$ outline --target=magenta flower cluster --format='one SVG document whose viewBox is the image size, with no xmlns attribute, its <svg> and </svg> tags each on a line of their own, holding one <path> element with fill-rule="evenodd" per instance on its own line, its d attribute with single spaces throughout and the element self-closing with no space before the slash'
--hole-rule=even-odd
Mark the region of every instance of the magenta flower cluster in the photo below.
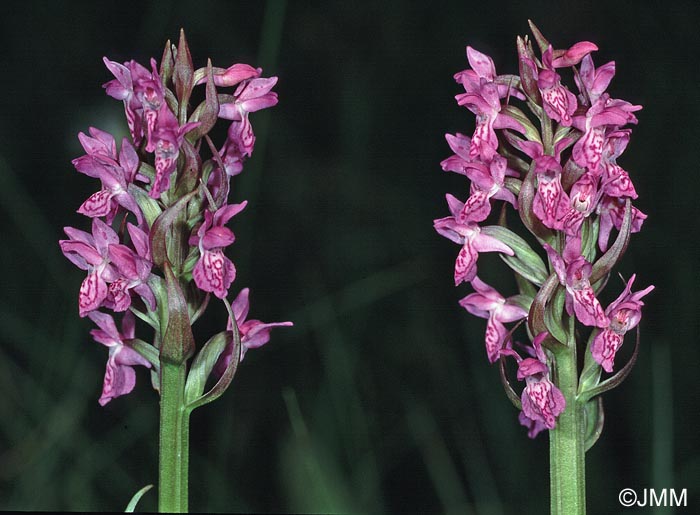
<svg viewBox="0 0 700 515">
<path fill-rule="evenodd" d="M 262 69 L 239 63 L 223 69 L 210 65 L 195 70 L 183 33 L 177 46 L 167 43 L 161 62 L 151 59 L 149 69 L 134 61 L 120 63 L 104 58 L 105 65 L 114 78 L 104 85 L 107 95 L 123 102 L 129 134 L 119 145 L 111 134 L 93 127 L 78 137 L 86 154 L 72 161 L 77 171 L 100 181 L 100 189 L 83 203 L 77 211 L 91 219 L 91 232 L 65 227 L 68 239 L 60 241 L 61 250 L 70 261 L 87 273 L 78 293 L 79 316 L 88 317 L 99 327 L 91 332 L 95 340 L 110 348 L 100 405 L 131 391 L 135 383 L 134 365 L 157 369 L 168 330 L 183 333 L 190 329 L 174 326 L 176 320 L 193 324 L 207 306 L 211 294 L 224 301 L 230 311 L 228 334 L 233 332 L 233 317 L 241 343 L 240 358 L 247 348 L 259 347 L 268 341 L 271 327 L 290 326 L 290 322 L 269 324 L 247 319 L 249 289 L 242 289 L 231 305 L 226 301 L 237 270 L 225 251 L 236 239 L 227 223 L 245 208 L 246 202 L 228 204 L 232 177 L 240 173 L 254 149 L 255 138 L 249 114 L 276 105 L 279 99 L 272 89 L 278 79 L 261 77 Z M 218 149 L 208 135 L 219 119 L 230 120 L 226 139 Z M 154 328 L 154 338 L 149 344 L 136 336 L 136 316 Z M 217 365 L 221 375 L 234 353 L 231 335 L 226 350 L 221 353 Z M 121 331 L 109 311 L 122 315 Z M 194 349 L 179 349 L 186 360 Z"/>
<path fill-rule="evenodd" d="M 531 23 L 538 52 L 529 38 L 518 38 L 519 75 L 498 75 L 492 58 L 468 46 L 466 52 L 470 68 L 453 76 L 465 90 L 455 100 L 476 116 L 474 134 L 446 134 L 447 142 L 454 154 L 441 162 L 442 169 L 464 175 L 471 183 L 465 200 L 447 194 L 449 216 L 433 221 L 436 232 L 460 245 L 454 270 L 455 286 L 468 281 L 475 291 L 461 300 L 460 305 L 473 315 L 487 319 L 485 343 L 488 361 L 494 363 L 509 355 L 518 363 L 517 379 L 526 381 L 521 398 L 521 422 L 528 427 L 530 436 L 555 427 L 557 417 L 565 408 L 565 399 L 552 380 L 552 360 L 547 351 L 558 345 L 570 345 L 581 325 L 591 331 L 586 351 L 597 366 L 610 373 L 625 334 L 640 323 L 642 299 L 654 286 L 632 293 L 633 275 L 618 298 L 604 309 L 598 298 L 612 268 L 626 249 L 630 233 L 639 232 L 646 216 L 631 204 L 638 196 L 628 172 L 617 162 L 628 144 L 639 106 L 613 97 L 606 91 L 615 73 L 615 62 L 596 67 L 591 54 L 598 49 L 592 42 L 579 42 L 567 49 L 555 49 Z M 509 298 L 502 295 L 477 275 L 478 256 L 485 252 L 498 253 L 516 275 L 519 292 Z M 525 359 L 513 349 L 512 332 L 505 324 L 525 321 L 530 344 L 522 346 Z M 526 231 L 523 238 L 509 228 L 508 206 L 515 210 Z M 564 72 L 573 79 L 575 90 L 566 86 Z M 536 252 L 530 244 L 535 241 L 543 250 Z M 483 225 L 491 217 L 495 225 Z"/>
</svg>

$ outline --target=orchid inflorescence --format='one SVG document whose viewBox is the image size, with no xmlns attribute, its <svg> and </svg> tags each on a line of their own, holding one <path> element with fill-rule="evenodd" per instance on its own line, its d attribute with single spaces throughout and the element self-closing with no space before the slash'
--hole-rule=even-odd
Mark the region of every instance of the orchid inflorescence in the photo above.
<svg viewBox="0 0 700 515">
<path fill-rule="evenodd" d="M 108 96 L 123 101 L 129 133 L 118 148 L 114 136 L 94 127 L 78 136 L 86 154 L 72 161 L 77 171 L 101 181 L 101 189 L 85 201 L 77 211 L 93 220 L 91 233 L 66 226 L 67 239 L 59 242 L 65 257 L 87 273 L 79 292 L 79 315 L 88 317 L 99 327 L 91 332 L 94 339 L 110 348 L 100 405 L 133 390 L 137 364 L 152 369 L 152 383 L 157 390 L 159 361 L 183 362 L 194 355 L 196 347 L 191 327 L 208 306 L 211 294 L 224 303 L 229 314 L 228 327 L 200 347 L 188 377 L 186 395 L 191 404 L 208 402 L 224 392 L 246 350 L 266 344 L 272 327 L 293 325 L 289 322 L 267 323 L 247 319 L 249 290 L 244 287 L 230 304 L 227 299 L 237 268 L 223 252 L 236 238 L 226 224 L 246 207 L 246 202 L 228 204 L 232 177 L 240 173 L 247 158 L 253 153 L 255 138 L 248 114 L 277 104 L 277 94 L 272 91 L 278 77 L 261 78 L 262 69 L 239 63 L 223 69 L 211 65 L 195 70 L 183 31 L 177 46 L 167 43 L 160 65 L 152 58 L 149 69 L 132 60 L 123 64 L 104 58 L 105 65 L 115 78 L 103 85 Z M 209 135 L 219 119 L 231 120 L 225 142 L 218 149 Z M 155 330 L 151 343 L 136 337 L 136 316 Z M 205 381 L 210 375 L 219 381 L 207 395 L 202 395 Z M 204 88 L 201 101 L 192 110 L 190 104 L 198 87 Z M 121 331 L 108 310 L 122 315 Z"/>
<path fill-rule="evenodd" d="M 532 437 L 544 429 L 553 429 L 567 402 L 556 384 L 556 350 L 575 347 L 589 329 L 584 362 L 578 381 L 578 400 L 591 404 L 587 429 L 591 446 L 599 432 L 603 414 L 596 396 L 618 384 L 629 371 L 636 355 L 613 376 L 601 381 L 602 370 L 608 373 L 615 371 L 615 358 L 626 333 L 640 324 L 642 299 L 654 286 L 632 293 L 635 274 L 630 277 L 619 297 L 604 309 L 598 298 L 613 268 L 625 251 L 631 234 L 640 230 L 646 215 L 631 205 L 637 194 L 628 173 L 616 162 L 628 144 L 639 106 L 612 97 L 606 91 L 615 73 L 614 61 L 595 68 L 591 55 L 598 47 L 584 40 L 565 50 L 554 49 L 535 26 L 530 23 L 539 56 L 528 37 L 518 37 L 519 75 L 497 75 L 492 58 L 468 46 L 466 54 L 471 68 L 453 76 L 465 89 L 455 100 L 476 115 L 476 127 L 471 137 L 459 133 L 445 135 L 453 155 L 441 162 L 442 169 L 464 175 L 471 181 L 469 195 L 464 201 L 447 194 L 450 216 L 433 221 L 436 231 L 461 246 L 454 269 L 455 286 L 468 281 L 475 290 L 459 302 L 470 313 L 488 320 L 485 339 L 487 359 L 492 363 L 500 362 L 504 386 L 514 404 L 521 409 L 520 420 Z M 477 275 L 477 259 L 481 252 L 496 252 L 515 273 L 519 293 L 506 298 Z M 503 365 L 506 356 L 517 361 L 517 378 L 526 383 L 520 397 L 512 389 Z M 525 238 L 542 246 L 540 254 L 523 238 L 507 227 L 510 221 L 508 206 L 514 208 L 527 231 Z M 505 323 L 524 322 L 530 344 L 515 343 L 512 336 L 518 325 L 509 330 Z M 571 69 L 578 96 L 562 83 L 561 70 Z M 482 225 L 493 213 L 497 221 L 492 225 Z M 499 213 L 492 209 L 502 200 Z"/>
</svg>

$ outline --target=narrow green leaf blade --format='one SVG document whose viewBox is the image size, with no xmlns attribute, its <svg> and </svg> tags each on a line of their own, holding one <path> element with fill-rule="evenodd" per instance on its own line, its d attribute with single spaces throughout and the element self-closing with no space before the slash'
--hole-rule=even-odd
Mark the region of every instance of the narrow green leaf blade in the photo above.
<svg viewBox="0 0 700 515">
<path fill-rule="evenodd" d="M 146 492 L 153 488 L 154 484 L 150 484 L 145 486 L 135 493 L 125 509 L 125 513 L 133 513 L 135 509 L 137 504 Z"/>
<path fill-rule="evenodd" d="M 207 380 L 219 358 L 228 345 L 232 344 L 233 336 L 230 331 L 223 331 L 211 337 L 197 354 L 194 359 L 192 365 L 188 374 L 185 389 L 185 403 L 190 404 L 196 401 L 202 396 Z"/>
</svg>

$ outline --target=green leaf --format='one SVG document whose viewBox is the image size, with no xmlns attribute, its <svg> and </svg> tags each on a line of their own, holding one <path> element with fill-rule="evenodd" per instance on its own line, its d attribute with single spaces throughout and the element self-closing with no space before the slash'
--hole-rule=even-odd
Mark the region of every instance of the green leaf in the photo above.
<svg viewBox="0 0 700 515">
<path fill-rule="evenodd" d="M 549 333 L 545 320 L 545 309 L 547 304 L 555 292 L 560 283 L 556 273 L 552 273 L 549 277 L 543 284 L 533 301 L 528 316 L 528 327 L 532 336 L 534 337 L 545 331 Z M 565 342 L 559 341 L 563 344 Z"/>
<path fill-rule="evenodd" d="M 595 327 L 591 332 L 586 345 L 584 356 L 584 362 L 582 371 L 580 375 L 577 395 L 586 390 L 590 390 L 591 389 L 599 384 L 602 371 L 602 367 L 595 361 L 590 350 L 592 343 L 601 330 Z"/>
<path fill-rule="evenodd" d="M 547 280 L 548 274 L 544 263 L 541 258 L 529 245 L 525 240 L 513 232 L 506 228 L 501 226 L 487 226 L 482 228 L 482 233 L 495 238 L 507 245 L 514 251 L 515 255 L 511 256 L 504 254 L 499 254 L 509 267 L 538 286 L 543 284 Z"/>
<path fill-rule="evenodd" d="M 532 295 L 522 294 L 517 294 L 509 297 L 509 302 L 517 305 L 524 309 L 524 310 L 529 312 L 531 306 L 536 292 Z"/>
<path fill-rule="evenodd" d="M 224 372 L 217 382 L 208 392 L 197 399 L 187 404 L 186 408 L 190 411 L 215 400 L 223 394 L 230 385 L 236 372 L 238 366 L 240 362 L 241 350 L 241 346 L 240 335 L 236 323 L 232 323 L 233 329 L 231 332 L 232 358 Z"/>
<path fill-rule="evenodd" d="M 499 369 L 501 382 L 504 388 L 506 394 L 509 399 L 516 409 L 521 410 L 522 408 L 521 400 L 517 393 L 513 389 L 507 377 L 505 366 L 505 356 L 501 356 L 499 360 Z"/>
<path fill-rule="evenodd" d="M 562 343 L 568 341 L 568 335 L 564 325 L 564 312 L 566 293 L 566 289 L 559 284 L 553 296 L 550 303 L 549 301 L 545 307 L 544 322 L 550 334 L 557 340 Z"/>
<path fill-rule="evenodd" d="M 506 394 L 509 399 L 518 410 L 522 409 L 521 401 L 518 395 L 511 386 L 506 373 L 505 366 L 506 356 L 502 353 L 499 358 L 499 368 L 500 378 Z M 514 333 L 524 322 L 524 320 L 520 320 L 508 333 L 504 339 L 504 342 L 512 342 L 512 337 Z"/>
<path fill-rule="evenodd" d="M 160 353 L 160 360 L 177 364 L 185 362 L 194 353 L 195 345 L 188 312 L 188 306 L 183 294 L 178 280 L 173 274 L 170 264 L 166 261 L 164 265 L 168 304 L 168 314 L 167 325 L 163 337 Z"/>
<path fill-rule="evenodd" d="M 501 112 L 509 116 L 523 126 L 525 139 L 541 143 L 540 131 L 535 127 L 527 116 L 519 109 L 511 105 L 505 105 L 501 107 Z"/>
<path fill-rule="evenodd" d="M 519 290 L 521 294 L 527 296 L 531 299 L 534 298 L 538 291 L 533 284 L 529 281 L 525 279 L 519 274 L 514 274 L 517 285 Z M 526 309 L 529 311 L 530 303 Z"/>
<path fill-rule="evenodd" d="M 587 452 L 597 441 L 602 433 L 604 422 L 604 413 L 602 397 L 597 397 L 597 399 L 589 401 L 584 405 L 584 417 L 586 429 L 586 435 L 584 443 L 584 450 Z"/>
<path fill-rule="evenodd" d="M 632 225 L 632 212 L 631 201 L 628 197 L 626 200 L 625 214 L 617 238 L 611 247 L 593 264 L 591 275 L 589 279 L 590 283 L 593 284 L 610 272 L 610 271 L 619 260 L 625 252 L 629 242 Z"/>
<path fill-rule="evenodd" d="M 160 375 L 159 370 L 153 369 L 151 369 L 151 371 L 150 376 L 153 389 L 160 394 Z"/>
<path fill-rule="evenodd" d="M 160 367 L 159 352 L 154 346 L 140 339 L 136 338 L 136 339 L 127 340 L 125 343 L 148 361 L 156 369 Z"/>
<path fill-rule="evenodd" d="M 137 504 L 144 494 L 150 490 L 154 485 L 150 484 L 145 486 L 135 493 L 131 500 L 129 502 L 125 510 L 126 513 L 130 513 L 134 512 Z"/>
<path fill-rule="evenodd" d="M 597 250 L 597 242 L 599 230 L 599 217 L 596 217 L 593 221 L 589 216 L 584 222 L 581 227 L 582 231 L 582 239 L 581 252 L 584 257 L 587 260 L 592 263 L 595 259 Z"/>
<path fill-rule="evenodd" d="M 185 404 L 195 403 L 202 395 L 207 381 L 217 361 L 228 345 L 232 343 L 233 337 L 231 331 L 222 331 L 209 339 L 195 357 L 188 374 L 185 389 Z"/>
<path fill-rule="evenodd" d="M 191 131 L 188 136 L 193 141 L 200 139 L 205 135 L 209 133 L 216 123 L 218 119 L 219 105 L 217 94 L 214 82 L 211 60 L 208 60 L 206 71 L 207 80 L 205 94 L 205 99 L 195 110 L 189 120 L 189 122 L 200 122 L 200 125 Z"/>
<path fill-rule="evenodd" d="M 200 258 L 199 248 L 195 246 L 192 246 L 183 264 L 182 269 L 181 276 L 187 280 L 191 279 L 191 275 L 193 270 Z"/>
<path fill-rule="evenodd" d="M 516 197 L 519 195 L 522 182 L 521 180 L 511 177 L 506 177 L 504 180 L 504 184 L 505 188 L 513 193 Z"/>
<path fill-rule="evenodd" d="M 194 190 L 180 199 L 161 214 L 152 224 L 150 234 L 150 242 L 152 255 L 154 263 L 161 268 L 168 259 L 168 232 L 178 217 L 189 201 L 198 191 Z"/>
<path fill-rule="evenodd" d="M 134 199 L 143 213 L 149 227 L 152 227 L 153 223 L 162 214 L 162 209 L 158 201 L 150 197 L 146 191 L 140 187 L 132 183 L 128 185 L 128 192 Z"/>
</svg>

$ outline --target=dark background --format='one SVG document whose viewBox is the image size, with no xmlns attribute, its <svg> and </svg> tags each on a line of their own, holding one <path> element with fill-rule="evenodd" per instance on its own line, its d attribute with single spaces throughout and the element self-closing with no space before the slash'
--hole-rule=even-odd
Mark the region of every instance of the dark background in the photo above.
<svg viewBox="0 0 700 515">
<path fill-rule="evenodd" d="M 548 508 L 548 436 L 529 441 L 483 352 L 484 321 L 467 315 L 456 302 L 471 290 L 451 284 L 457 246 L 434 233 L 431 220 L 445 215 L 444 193 L 466 197 L 466 180 L 440 170 L 439 162 L 450 154 L 443 133 L 473 131 L 473 116 L 453 101 L 460 89 L 451 76 L 466 67 L 467 43 L 492 56 L 500 73 L 516 73 L 515 36 L 527 34 L 530 17 L 557 48 L 590 39 L 600 47 L 595 63 L 618 62 L 611 95 L 644 106 L 621 165 L 629 170 L 641 198 L 635 204 L 650 217 L 633 239 L 619 272 L 638 275 L 636 286 L 657 285 L 645 303 L 640 357 L 628 381 L 605 396 L 606 426 L 600 442 L 587 454 L 589 513 L 618 513 L 621 488 L 687 488 L 690 512 L 700 507 L 698 311 L 698 54 L 700 10 L 696 2 L 300 2 L 277 0 L 264 2 L 6 2 L 0 10 L 0 243 L 0 508 L 30 510 L 122 510 L 135 490 L 157 480 L 157 400 L 142 369 L 134 392 L 103 407 L 97 405 L 107 351 L 89 337 L 90 322 L 78 318 L 76 297 L 83 274 L 61 256 L 57 243 L 66 224 L 87 229 L 89 223 L 74 211 L 95 189 L 95 181 L 75 172 L 69 161 L 82 153 L 76 135 L 92 125 L 124 135 L 123 105 L 105 95 L 100 85 L 112 78 L 102 63 L 103 55 L 117 61 L 160 59 L 164 43 L 185 27 L 196 66 L 249 62 L 278 77 L 279 106 L 251 117 L 258 139 L 254 156 L 234 186 L 233 201 L 250 200 L 249 208 L 231 223 L 238 239 L 229 252 L 240 272 L 233 289 L 252 287 L 251 316 L 267 321 L 294 320 L 294 329 L 276 329 L 268 346 L 249 353 L 224 398 L 195 412 L 192 421 L 190 505 L 193 510 L 278 512 L 429 513 L 493 514 L 545 513 Z M 479 260 L 482 273 L 508 281 L 505 266 L 490 254 Z M 202 334 L 219 330 L 225 316 L 217 305 L 201 327 Z M 139 507 L 154 511 L 157 496 L 151 491 Z"/>
</svg>

